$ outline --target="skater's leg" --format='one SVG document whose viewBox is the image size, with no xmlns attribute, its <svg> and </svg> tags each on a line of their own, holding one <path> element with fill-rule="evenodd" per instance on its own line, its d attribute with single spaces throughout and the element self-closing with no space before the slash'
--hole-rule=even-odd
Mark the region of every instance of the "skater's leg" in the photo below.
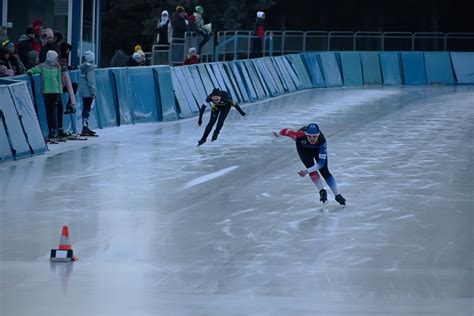
<svg viewBox="0 0 474 316">
<path fill-rule="evenodd" d="M 217 123 L 216 127 L 213 133 L 212 141 L 215 141 L 217 138 L 224 124 L 224 122 L 231 108 L 230 106 L 222 109 L 221 109 Z"/>
<path fill-rule="evenodd" d="M 335 179 L 329 171 L 327 161 L 326 162 L 326 163 L 319 171 L 324 178 L 326 182 L 335 196 L 339 194 L 340 194 L 338 188 L 337 184 Z"/>
<path fill-rule="evenodd" d="M 199 143 L 199 145 L 203 144 L 205 142 L 217 120 L 219 115 L 219 110 L 212 110 L 211 113 L 211 115 L 208 123 L 206 127 L 203 135 L 201 139 L 198 143 Z"/>
<path fill-rule="evenodd" d="M 323 183 L 319 174 L 316 170 L 315 172 L 310 173 L 309 175 L 314 184 L 315 184 L 319 191 L 323 189 Z"/>
</svg>

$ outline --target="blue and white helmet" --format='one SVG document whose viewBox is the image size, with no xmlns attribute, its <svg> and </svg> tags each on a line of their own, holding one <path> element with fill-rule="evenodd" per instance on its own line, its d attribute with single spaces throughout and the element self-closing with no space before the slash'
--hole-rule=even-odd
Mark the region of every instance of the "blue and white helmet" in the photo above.
<svg viewBox="0 0 474 316">
<path fill-rule="evenodd" d="M 320 130 L 318 125 L 315 123 L 310 123 L 307 127 L 306 131 L 305 132 L 306 135 L 313 135 L 315 136 L 320 134 Z"/>
</svg>

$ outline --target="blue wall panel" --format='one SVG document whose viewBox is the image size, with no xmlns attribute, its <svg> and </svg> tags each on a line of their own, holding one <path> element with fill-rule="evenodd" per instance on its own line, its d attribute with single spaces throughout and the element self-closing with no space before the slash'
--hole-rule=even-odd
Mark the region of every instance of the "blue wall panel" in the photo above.
<svg viewBox="0 0 474 316">
<path fill-rule="evenodd" d="M 167 121 L 176 120 L 178 117 L 176 110 L 175 103 L 175 97 L 174 93 L 170 68 L 169 66 L 157 66 L 153 68 L 158 84 L 158 96 L 160 100 L 161 115 L 162 121 Z"/>
<path fill-rule="evenodd" d="M 294 54 L 290 55 L 285 56 L 295 71 L 302 84 L 302 88 L 311 88 L 312 84 L 311 79 L 309 75 L 308 70 L 304 64 L 302 58 L 300 54 Z"/>
<path fill-rule="evenodd" d="M 305 63 L 309 73 L 313 87 L 325 87 L 326 85 L 319 62 L 318 55 L 315 53 L 303 53 L 302 57 Z"/>
<path fill-rule="evenodd" d="M 197 85 L 194 79 L 190 69 L 193 66 L 182 66 L 184 67 L 180 67 L 186 80 L 189 87 L 198 106 L 205 102 L 205 97 L 204 88 L 199 77 L 199 81 L 200 85 Z M 196 69 L 195 66 L 194 69 Z"/>
<path fill-rule="evenodd" d="M 395 52 L 383 52 L 379 54 L 383 80 L 383 85 L 399 85 L 403 84 L 401 72 L 401 67 L 399 57 L 399 53 Z"/>
<path fill-rule="evenodd" d="M 272 78 L 276 85 L 278 92 L 278 94 L 284 94 L 286 90 L 281 81 L 281 78 L 275 67 L 275 65 L 273 62 L 273 58 L 269 57 L 262 59 L 263 62 L 271 75 Z"/>
<path fill-rule="evenodd" d="M 278 91 L 275 83 L 271 75 L 264 64 L 262 63 L 263 58 L 262 58 L 251 60 L 256 70 L 258 71 L 259 77 L 262 83 L 266 88 L 270 96 L 274 96 L 278 95 Z"/>
<path fill-rule="evenodd" d="M 47 151 L 47 147 L 45 143 L 33 105 L 30 93 L 25 82 L 20 82 L 9 86 L 8 86 L 19 117 L 23 127 L 23 131 L 25 135 L 25 138 L 33 154 L 40 154 Z"/>
<path fill-rule="evenodd" d="M 205 66 L 206 65 L 201 64 L 196 66 L 198 70 L 204 86 L 205 90 L 206 97 L 211 93 L 215 86 L 212 80 L 210 75 Z"/>
<path fill-rule="evenodd" d="M 462 84 L 474 84 L 474 52 L 452 52 L 450 53 L 454 71 L 456 76 L 456 82 Z"/>
<path fill-rule="evenodd" d="M 253 68 L 253 66 L 247 67 L 247 66 L 249 62 L 241 61 L 236 62 L 238 63 L 239 67 L 241 67 L 243 73 L 249 77 L 248 82 L 247 80 L 248 85 L 252 85 L 256 93 L 257 97 L 257 99 L 262 99 L 266 97 L 265 92 L 258 77 L 258 76 Z"/>
<path fill-rule="evenodd" d="M 424 52 L 425 65 L 426 69 L 427 82 L 431 84 L 431 83 L 454 84 L 454 79 L 450 56 L 448 52 Z"/>
<path fill-rule="evenodd" d="M 187 86 L 184 82 L 184 77 L 181 72 L 176 69 L 179 67 L 171 67 L 171 73 L 174 91 L 175 91 L 175 95 L 179 105 L 179 118 L 185 118 L 190 117 L 194 115 L 194 109 L 196 109 L 196 113 L 198 111 L 196 102 L 193 97 Z"/>
<path fill-rule="evenodd" d="M 116 86 L 115 82 L 115 78 L 112 71 L 109 69 L 95 69 L 96 83 L 96 89 L 97 87 L 96 96 L 97 110 L 99 114 L 100 120 L 99 124 L 103 127 L 118 126 L 117 117 L 118 103 Z"/>
<path fill-rule="evenodd" d="M 402 52 L 401 55 L 404 79 L 404 84 L 408 85 L 427 84 L 425 67 L 424 56 L 422 52 Z"/>
<path fill-rule="evenodd" d="M 9 137 L 11 147 L 15 158 L 19 158 L 31 155 L 30 147 L 26 140 L 26 137 L 23 131 L 22 125 L 20 120 L 14 103 L 11 97 L 10 91 L 8 85 L 0 86 L 0 110 L 3 114 L 5 122 L 1 124 L 5 124 L 7 133 Z"/>
<path fill-rule="evenodd" d="M 131 107 L 133 123 L 148 122 L 154 122 L 158 121 L 158 102 L 155 91 L 155 82 L 153 76 L 153 70 L 149 67 L 131 67 L 127 69 L 129 101 Z"/>
<path fill-rule="evenodd" d="M 303 89 L 303 84 L 302 82 L 296 73 L 295 69 L 292 67 L 288 60 L 285 56 L 280 56 L 282 57 L 276 57 L 280 59 L 280 61 L 281 65 L 289 75 L 297 90 Z"/>
<path fill-rule="evenodd" d="M 361 60 L 362 63 L 363 81 L 365 85 L 382 85 L 382 78 L 379 57 L 379 52 L 360 52 Z"/>
<path fill-rule="evenodd" d="M 257 99 L 256 93 L 252 85 L 249 81 L 248 74 L 242 72 L 240 66 L 235 62 L 230 62 L 230 66 L 232 69 L 232 71 L 242 93 L 243 97 L 246 102 L 250 102 Z"/>
<path fill-rule="evenodd" d="M 116 86 L 118 107 L 119 113 L 120 125 L 127 125 L 133 123 L 132 112 L 132 107 L 130 103 L 128 90 L 129 88 L 127 74 L 127 68 L 116 68 L 111 70 L 114 75 Z"/>
<path fill-rule="evenodd" d="M 272 60 L 275 66 L 275 68 L 281 79 L 283 85 L 286 91 L 292 92 L 297 90 L 296 86 L 294 82 L 291 78 L 291 76 L 289 72 L 283 62 L 281 57 L 271 57 Z"/>
<path fill-rule="evenodd" d="M 255 60 L 245 60 L 244 62 L 250 74 L 252 74 L 252 73 L 257 76 L 255 77 L 258 78 L 257 82 L 261 84 L 261 86 L 263 89 L 264 93 L 264 97 L 270 96 L 271 95 L 268 87 L 261 73 L 257 68 L 255 65 Z"/>
<path fill-rule="evenodd" d="M 340 57 L 342 69 L 344 85 L 347 86 L 359 86 L 363 85 L 362 71 L 360 54 L 357 52 L 340 52 Z"/>
<path fill-rule="evenodd" d="M 238 85 L 232 70 L 230 63 L 222 63 L 220 64 L 221 68 L 221 72 L 226 74 L 226 75 L 230 82 L 237 96 L 237 101 L 241 103 L 242 102 L 244 102 L 243 94 Z"/>
<path fill-rule="evenodd" d="M 13 157 L 12 153 L 5 128 L 3 121 L 1 118 L 1 114 L 0 117 L 0 162 L 13 159 Z"/>
<path fill-rule="evenodd" d="M 323 52 L 318 54 L 321 62 L 321 64 L 326 84 L 329 87 L 338 86 L 342 86 L 342 79 L 338 64 L 336 58 L 335 52 Z"/>
<path fill-rule="evenodd" d="M 34 92 L 36 106 L 38 114 L 39 123 L 44 136 L 47 136 L 49 132 L 46 117 L 46 113 L 44 101 L 42 93 L 42 87 L 40 75 L 35 75 L 31 77 L 32 81 L 30 82 L 33 90 Z"/>
<path fill-rule="evenodd" d="M 201 102 L 200 104 L 204 103 L 207 96 L 207 89 L 206 89 L 198 69 L 196 65 L 189 65 L 188 69 L 191 75 L 195 85 L 200 97 Z"/>
</svg>

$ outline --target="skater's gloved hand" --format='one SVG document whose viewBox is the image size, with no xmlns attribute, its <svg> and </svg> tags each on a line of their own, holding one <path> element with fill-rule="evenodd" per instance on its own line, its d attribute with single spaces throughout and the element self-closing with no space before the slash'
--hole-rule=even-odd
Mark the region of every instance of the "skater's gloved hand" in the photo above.
<svg viewBox="0 0 474 316">
<path fill-rule="evenodd" d="M 308 171 L 305 169 L 298 171 L 298 174 L 301 176 L 299 177 L 303 177 L 308 174 Z"/>
<path fill-rule="evenodd" d="M 280 136 L 278 132 L 276 131 L 272 131 L 273 135 L 278 138 Z"/>
</svg>

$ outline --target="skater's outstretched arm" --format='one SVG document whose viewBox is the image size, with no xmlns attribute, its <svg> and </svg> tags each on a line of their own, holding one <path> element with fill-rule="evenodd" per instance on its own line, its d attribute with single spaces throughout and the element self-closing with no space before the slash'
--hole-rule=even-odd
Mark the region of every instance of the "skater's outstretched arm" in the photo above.
<svg viewBox="0 0 474 316">
<path fill-rule="evenodd" d="M 282 136 L 286 136 L 291 138 L 295 140 L 300 137 L 306 136 L 304 135 L 306 134 L 302 131 L 298 131 L 292 130 L 288 128 L 285 128 L 276 133 L 274 130 L 273 134 L 277 137 L 281 135 Z"/>
<path fill-rule="evenodd" d="M 236 101 L 232 101 L 232 106 L 234 106 L 238 112 L 239 112 L 241 116 L 245 116 L 246 114 L 240 107 Z"/>
</svg>

